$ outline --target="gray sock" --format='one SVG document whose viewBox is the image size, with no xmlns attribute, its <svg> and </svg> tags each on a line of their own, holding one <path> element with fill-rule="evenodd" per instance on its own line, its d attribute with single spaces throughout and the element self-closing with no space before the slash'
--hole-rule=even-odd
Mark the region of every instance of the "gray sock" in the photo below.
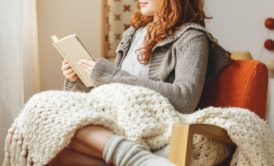
<svg viewBox="0 0 274 166">
<path fill-rule="evenodd" d="M 116 166 L 175 166 L 175 164 L 171 163 L 168 159 L 155 155 L 152 153 L 145 150 L 139 145 L 130 141 L 127 140 L 123 137 L 114 135 L 109 141 L 108 141 L 104 149 L 103 153 L 103 157 L 107 164 L 112 164 Z"/>
</svg>

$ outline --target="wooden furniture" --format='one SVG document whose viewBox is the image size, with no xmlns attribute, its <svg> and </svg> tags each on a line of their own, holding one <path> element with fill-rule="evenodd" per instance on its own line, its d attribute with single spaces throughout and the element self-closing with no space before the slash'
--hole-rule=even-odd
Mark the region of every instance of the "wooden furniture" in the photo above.
<svg viewBox="0 0 274 166">
<path fill-rule="evenodd" d="M 258 61 L 248 60 L 243 61 L 234 61 L 227 67 L 212 81 L 208 87 L 206 87 L 201 99 L 199 106 L 201 108 L 209 106 L 224 107 L 230 107 L 228 106 L 247 108 L 259 115 L 261 118 L 265 118 L 266 110 L 268 79 L 268 71 L 266 66 L 262 63 Z M 200 134 L 215 139 L 233 146 L 233 143 L 228 136 L 225 130 L 216 126 L 200 124 L 175 124 L 173 128 L 169 152 L 169 160 L 179 166 L 187 166 L 191 165 L 192 145 L 193 134 Z"/>
</svg>

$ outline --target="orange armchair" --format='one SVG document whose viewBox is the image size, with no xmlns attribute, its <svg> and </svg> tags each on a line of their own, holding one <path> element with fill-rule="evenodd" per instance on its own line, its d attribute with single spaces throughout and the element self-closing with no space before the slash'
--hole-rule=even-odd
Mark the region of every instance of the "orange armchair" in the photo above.
<svg viewBox="0 0 274 166">
<path fill-rule="evenodd" d="M 258 61 L 250 60 L 233 60 L 231 64 L 222 71 L 205 89 L 200 101 L 199 107 L 201 108 L 209 106 L 224 107 L 239 107 L 246 108 L 254 112 L 262 118 L 264 119 L 266 114 L 266 107 L 268 83 L 268 69 L 264 64 Z M 228 144 L 233 144 L 226 132 L 226 131 L 216 126 L 199 124 L 175 124 L 173 127 L 169 153 L 169 159 L 178 166 L 187 166 L 191 164 L 192 144 L 193 134 L 200 134 Z"/>
<path fill-rule="evenodd" d="M 225 107 L 232 106 L 237 107 L 246 108 L 254 112 L 262 118 L 264 119 L 266 115 L 266 103 L 267 99 L 268 79 L 268 70 L 266 66 L 262 63 L 258 61 L 252 60 L 246 60 L 238 61 L 233 60 L 231 64 L 222 71 L 218 76 L 206 89 L 203 95 L 200 103 L 200 107 L 214 106 L 221 107 Z"/>
</svg>

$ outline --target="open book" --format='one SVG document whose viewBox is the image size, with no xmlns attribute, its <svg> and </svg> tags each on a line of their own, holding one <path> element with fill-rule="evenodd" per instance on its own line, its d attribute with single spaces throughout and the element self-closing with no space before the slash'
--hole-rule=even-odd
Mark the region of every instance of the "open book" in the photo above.
<svg viewBox="0 0 274 166">
<path fill-rule="evenodd" d="M 90 76 L 78 63 L 80 59 L 83 59 L 92 60 L 92 58 L 84 47 L 81 43 L 76 34 L 74 34 L 65 37 L 61 39 L 59 39 L 55 36 L 51 36 L 53 43 L 53 44 L 61 55 L 66 59 L 68 60 L 68 61 L 71 65 L 71 67 L 82 81 L 85 85 L 87 87 L 91 87 L 92 85 L 91 81 Z"/>
</svg>

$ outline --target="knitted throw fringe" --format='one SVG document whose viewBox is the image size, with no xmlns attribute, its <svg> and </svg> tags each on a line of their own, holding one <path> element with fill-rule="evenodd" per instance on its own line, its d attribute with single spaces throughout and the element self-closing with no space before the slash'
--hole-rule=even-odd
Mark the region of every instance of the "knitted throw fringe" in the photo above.
<svg viewBox="0 0 274 166">
<path fill-rule="evenodd" d="M 8 132 L 5 144 L 5 158 L 2 166 L 42 166 L 47 164 L 61 151 L 67 146 L 78 129 L 90 124 L 101 125 L 119 135 L 124 136 L 128 139 L 142 145 L 146 150 L 156 150 L 168 144 L 170 139 L 172 125 L 179 122 L 188 123 L 200 123 L 216 125 L 224 128 L 237 147 L 230 165 L 237 165 L 256 166 L 260 165 L 269 166 L 274 166 L 274 137 L 266 123 L 256 115 L 248 110 L 239 108 L 219 108 L 209 107 L 187 115 L 178 113 L 169 102 L 168 100 L 156 92 L 146 88 L 121 84 L 107 84 L 94 89 L 89 93 L 54 91 L 43 92 L 35 95 L 27 102 L 24 108 L 14 122 Z M 192 165 L 213 165 L 221 162 L 227 157 L 230 152 L 229 147 L 218 142 L 195 134 L 193 142 L 194 147 Z"/>
</svg>

